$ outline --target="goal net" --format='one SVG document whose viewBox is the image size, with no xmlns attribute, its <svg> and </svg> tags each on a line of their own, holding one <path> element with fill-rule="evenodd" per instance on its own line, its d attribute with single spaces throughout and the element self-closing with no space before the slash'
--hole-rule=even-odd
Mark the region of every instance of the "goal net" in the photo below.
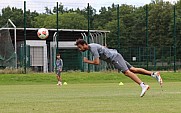
<svg viewBox="0 0 181 113">
<path fill-rule="evenodd" d="M 8 24 L 4 26 L 5 27 L 0 28 L 0 68 L 7 68 L 5 67 L 15 68 L 16 66 L 16 55 L 14 49 L 14 48 L 10 34 L 8 27 Z"/>
</svg>

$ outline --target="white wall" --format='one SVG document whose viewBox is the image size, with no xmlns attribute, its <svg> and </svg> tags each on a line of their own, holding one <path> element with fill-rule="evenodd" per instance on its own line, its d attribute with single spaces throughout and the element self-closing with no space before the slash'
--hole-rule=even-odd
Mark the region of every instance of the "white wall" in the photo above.
<svg viewBox="0 0 181 113">
<path fill-rule="evenodd" d="M 31 66 L 43 66 L 43 71 L 44 73 L 48 72 L 48 68 L 47 55 L 47 49 L 46 40 L 38 41 L 40 40 L 27 40 L 26 43 L 28 45 L 30 45 L 30 54 L 32 62 L 31 61 Z"/>
</svg>

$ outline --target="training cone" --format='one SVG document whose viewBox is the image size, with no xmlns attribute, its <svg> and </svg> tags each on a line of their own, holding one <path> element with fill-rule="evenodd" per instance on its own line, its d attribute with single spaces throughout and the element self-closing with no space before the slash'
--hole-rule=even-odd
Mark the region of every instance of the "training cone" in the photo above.
<svg viewBox="0 0 181 113">
<path fill-rule="evenodd" d="M 67 85 L 66 81 L 65 83 L 64 81 L 63 85 Z"/>
<path fill-rule="evenodd" d="M 120 85 L 124 85 L 121 81 L 119 84 Z"/>
</svg>

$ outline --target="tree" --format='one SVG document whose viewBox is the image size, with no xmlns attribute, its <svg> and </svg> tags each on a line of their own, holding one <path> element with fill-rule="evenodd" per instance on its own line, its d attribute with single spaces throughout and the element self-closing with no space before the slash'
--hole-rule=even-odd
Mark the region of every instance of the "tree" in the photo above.
<svg viewBox="0 0 181 113">
<path fill-rule="evenodd" d="M 64 29 L 87 29 L 87 19 L 82 15 L 75 13 L 66 13 L 62 14 L 59 14 L 59 28 Z M 56 28 L 56 14 L 50 15 L 43 14 L 41 15 L 40 15 L 37 17 L 35 19 L 36 22 L 35 27 L 41 27 L 52 28 Z"/>
<path fill-rule="evenodd" d="M 106 29 L 110 31 L 110 32 L 107 37 L 107 43 L 108 47 L 114 48 L 118 48 L 118 41 L 120 41 L 122 43 L 124 43 L 122 42 L 126 40 L 122 40 L 122 39 L 126 39 L 124 38 L 126 37 L 122 36 L 121 35 L 121 40 L 119 40 L 118 40 L 117 29 L 117 20 L 113 20 L 111 21 L 107 23 L 106 22 L 105 29 Z M 122 23 L 122 21 L 120 21 L 121 25 L 121 29 L 125 30 L 123 29 L 124 27 Z"/>
<path fill-rule="evenodd" d="M 139 8 L 135 8 L 134 11 L 132 15 L 133 15 L 133 19 L 131 20 L 135 23 L 131 23 L 133 24 L 131 31 L 132 31 L 132 37 L 134 37 L 134 39 L 131 39 L 132 43 L 132 46 L 141 47 L 145 47 L 146 45 L 145 41 L 146 42 L 145 38 L 146 40 L 145 35 L 146 31 L 145 26 L 146 28 L 145 24 L 146 26 L 145 18 L 146 20 L 145 13 L 145 7 L 137 7 Z"/>
<path fill-rule="evenodd" d="M 10 8 L 9 6 L 7 7 L 2 9 L 2 13 L 0 23 L 1 26 L 5 25 L 6 22 L 7 24 L 8 19 L 11 19 L 16 26 L 18 27 L 22 27 L 23 25 L 22 20 L 23 22 L 23 10 L 22 9 L 18 9 L 14 7 Z"/>
<path fill-rule="evenodd" d="M 46 24 L 45 22 L 45 18 L 46 19 L 48 15 L 46 14 L 41 14 L 37 16 L 34 18 L 34 27 L 39 28 L 44 28 Z M 52 21 L 52 23 L 53 23 L 53 22 Z"/>
<path fill-rule="evenodd" d="M 58 12 L 62 14 L 66 12 L 64 8 L 64 6 L 60 1 L 60 4 L 58 6 Z M 53 9 L 53 13 L 56 13 L 57 12 L 57 8 L 56 5 Z"/>
<path fill-rule="evenodd" d="M 24 19 L 24 14 L 22 9 L 19 9 L 15 7 L 12 7 L 12 8 L 8 6 L 8 7 L 2 9 L 2 15 L 0 15 L 1 19 L 0 20 L 0 27 L 1 27 L 7 23 L 8 19 L 11 19 L 14 24 L 18 27 L 24 27 L 24 21 L 23 23 Z M 27 20 L 27 27 L 33 27 L 33 18 L 39 15 L 38 14 L 36 11 L 32 12 L 31 13 L 29 9 L 27 12 L 26 10 Z"/>
<path fill-rule="evenodd" d="M 87 29 L 87 19 L 82 15 L 75 13 L 65 13 L 64 15 L 63 13 L 60 17 L 60 27 L 66 29 Z"/>
<path fill-rule="evenodd" d="M 105 24 L 111 21 L 116 19 L 116 11 L 115 7 L 111 7 L 105 8 L 107 7 L 101 7 L 100 11 L 99 9 L 100 14 L 96 14 L 94 15 L 94 19 L 93 23 L 94 25 L 94 29 L 99 29 L 100 30 L 105 28 Z M 114 8 L 114 11 L 111 9 Z M 113 4 L 112 6 L 114 6 Z"/>
<path fill-rule="evenodd" d="M 181 37 L 180 39 L 181 35 L 181 9 L 180 11 L 181 7 L 181 1 L 178 1 L 176 5 L 175 4 L 176 10 L 176 35 L 177 33 L 176 38 L 176 46 L 177 54 L 177 58 L 181 58 Z M 172 24 L 170 25 L 170 29 L 173 29 L 174 25 L 173 27 L 173 18 L 172 20 Z M 173 43 L 172 44 L 173 46 Z"/>
<path fill-rule="evenodd" d="M 173 10 L 172 6 L 169 2 L 165 2 L 161 1 L 160 2 L 156 2 L 156 4 L 150 4 L 149 7 L 149 45 L 160 47 L 163 46 L 171 46 L 172 36 L 170 33 L 172 32 L 171 29 L 169 29 L 170 24 L 173 17 L 172 14 Z"/>
<path fill-rule="evenodd" d="M 51 10 L 52 9 L 50 9 L 47 7 L 45 7 L 45 14 L 51 15 L 52 14 L 53 14 Z"/>
</svg>

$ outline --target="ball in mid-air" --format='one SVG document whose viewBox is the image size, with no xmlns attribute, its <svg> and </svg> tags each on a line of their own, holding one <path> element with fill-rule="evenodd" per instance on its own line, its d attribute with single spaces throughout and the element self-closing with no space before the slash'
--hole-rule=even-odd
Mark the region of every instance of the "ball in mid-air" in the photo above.
<svg viewBox="0 0 181 113">
<path fill-rule="evenodd" d="M 49 34 L 48 29 L 44 28 L 40 28 L 37 33 L 37 34 L 40 39 L 44 39 L 48 38 Z"/>
</svg>

